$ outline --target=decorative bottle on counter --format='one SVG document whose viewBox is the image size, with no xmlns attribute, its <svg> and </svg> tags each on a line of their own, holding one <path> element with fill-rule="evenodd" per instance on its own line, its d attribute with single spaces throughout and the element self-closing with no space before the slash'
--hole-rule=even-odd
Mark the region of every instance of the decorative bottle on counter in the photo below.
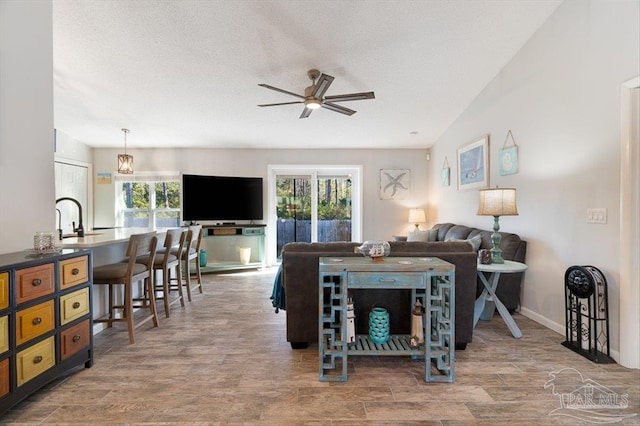
<svg viewBox="0 0 640 426">
<path fill-rule="evenodd" d="M 417 299 L 415 303 L 414 308 L 412 315 L 411 337 L 410 344 L 411 347 L 418 347 L 424 343 L 424 334 L 423 315 L 423 311 L 421 302 Z"/>
</svg>

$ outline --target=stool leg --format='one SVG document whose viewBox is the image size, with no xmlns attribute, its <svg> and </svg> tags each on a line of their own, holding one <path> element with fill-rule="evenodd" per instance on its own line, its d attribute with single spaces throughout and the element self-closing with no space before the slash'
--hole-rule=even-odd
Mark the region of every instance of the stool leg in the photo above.
<svg viewBox="0 0 640 426">
<path fill-rule="evenodd" d="M 129 338 L 131 344 L 135 344 L 135 333 L 133 321 L 133 309 L 132 286 L 133 283 L 125 283 L 125 289 L 124 312 L 128 328 Z"/>
<path fill-rule="evenodd" d="M 190 302 L 192 301 L 191 292 L 191 278 L 190 265 L 190 261 L 188 257 L 187 256 L 184 262 L 185 266 L 186 285 L 188 301 Z"/>
<path fill-rule="evenodd" d="M 169 297 L 170 293 L 169 286 L 169 281 L 170 277 L 168 268 L 165 266 L 163 266 L 162 273 L 162 285 L 163 297 L 165 313 L 166 318 L 170 318 L 170 314 Z"/>
<path fill-rule="evenodd" d="M 183 293 L 182 284 L 182 273 L 181 262 L 177 262 L 179 263 L 176 266 L 176 272 L 177 278 L 176 278 L 178 289 L 178 293 L 181 305 L 183 307 L 185 306 Z"/>
<path fill-rule="evenodd" d="M 149 293 L 149 308 L 151 312 L 153 323 L 155 327 L 158 327 L 159 323 L 157 315 L 156 305 L 154 291 L 155 284 L 154 279 L 154 274 L 150 274 L 149 278 L 146 278 L 144 283 L 148 289 Z"/>
<path fill-rule="evenodd" d="M 199 288 L 199 292 L 202 293 L 203 293 L 202 281 L 201 276 L 201 269 L 200 265 L 199 260 L 197 257 L 195 261 L 196 269 L 196 273 L 197 287 Z"/>
<path fill-rule="evenodd" d="M 108 287 L 109 309 L 108 319 L 107 323 L 107 327 L 110 328 L 112 327 L 114 316 L 114 297 L 113 284 L 109 284 Z"/>
</svg>

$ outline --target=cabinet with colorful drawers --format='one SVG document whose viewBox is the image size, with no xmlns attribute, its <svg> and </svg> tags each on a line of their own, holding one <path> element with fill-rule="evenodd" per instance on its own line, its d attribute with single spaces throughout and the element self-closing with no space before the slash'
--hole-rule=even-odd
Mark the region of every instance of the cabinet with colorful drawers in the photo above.
<svg viewBox="0 0 640 426">
<path fill-rule="evenodd" d="M 0 415 L 48 383 L 71 370 L 83 366 L 88 369 L 93 363 L 93 340 L 91 307 L 92 251 L 65 249 L 58 253 L 50 254 L 34 254 L 27 251 L 0 255 Z"/>
</svg>

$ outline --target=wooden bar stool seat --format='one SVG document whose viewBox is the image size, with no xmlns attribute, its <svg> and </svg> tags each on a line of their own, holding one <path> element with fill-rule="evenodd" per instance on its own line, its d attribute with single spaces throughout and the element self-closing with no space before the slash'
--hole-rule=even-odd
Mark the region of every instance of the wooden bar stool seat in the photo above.
<svg viewBox="0 0 640 426">
<path fill-rule="evenodd" d="M 108 285 L 108 311 L 106 315 L 93 321 L 96 323 L 107 323 L 110 328 L 116 322 L 127 322 L 130 344 L 135 343 L 135 327 L 152 320 L 155 327 L 159 326 L 154 297 L 154 274 L 153 265 L 155 260 L 157 237 L 155 231 L 150 233 L 131 235 L 126 252 L 127 261 L 104 265 L 93 268 L 93 285 Z M 133 286 L 143 280 L 143 288 L 148 294 L 140 304 L 134 304 L 138 299 L 133 297 Z M 149 315 L 138 320 L 134 326 L 134 308 L 149 308 Z M 121 303 L 117 302 L 115 296 L 117 286 L 122 286 L 124 290 L 124 296 L 120 298 Z M 138 263 L 138 258 L 146 256 L 146 263 Z M 117 316 L 117 311 L 122 311 L 121 316 Z"/>
</svg>

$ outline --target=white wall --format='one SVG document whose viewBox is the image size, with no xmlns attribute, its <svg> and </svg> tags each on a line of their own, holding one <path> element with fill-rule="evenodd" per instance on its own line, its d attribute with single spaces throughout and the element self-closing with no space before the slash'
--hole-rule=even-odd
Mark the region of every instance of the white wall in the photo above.
<svg viewBox="0 0 640 426">
<path fill-rule="evenodd" d="M 92 148 L 83 143 L 76 140 L 60 130 L 56 130 L 56 142 L 55 157 L 56 161 L 61 161 L 70 160 L 74 163 L 78 162 L 86 164 L 90 164 L 92 162 L 93 156 Z"/>
<path fill-rule="evenodd" d="M 0 1 L 0 199 L 3 207 L 0 211 L 0 253 L 20 251 L 33 246 L 33 234 L 38 231 L 55 231 L 55 210 L 53 126 L 53 58 L 52 35 L 52 5 L 50 1 L 4 1 Z"/>
<path fill-rule="evenodd" d="M 408 222 L 408 209 L 414 207 L 426 207 L 427 199 L 427 180 L 429 163 L 427 159 L 428 149 L 384 150 L 259 150 L 229 149 L 128 149 L 128 153 L 134 156 L 134 171 L 177 171 L 185 173 L 218 175 L 263 177 L 267 181 L 267 165 L 297 164 L 314 165 L 363 165 L 363 196 L 364 200 L 363 213 L 363 240 L 389 239 L 394 235 L 405 235 L 411 227 Z M 380 178 L 380 168 L 406 168 L 411 170 L 411 193 L 405 200 L 381 200 L 379 196 Z M 114 226 L 114 184 L 109 185 L 94 183 L 94 197 L 95 227 Z M 118 149 L 94 149 L 93 170 L 97 173 L 115 172 Z M 265 198 L 265 218 L 268 203 Z"/>
<path fill-rule="evenodd" d="M 429 195 L 431 222 L 448 221 L 491 229 L 492 217 L 476 216 L 478 191 L 460 192 L 455 187 L 456 149 L 484 133 L 490 133 L 490 186 L 517 187 L 519 216 L 500 218 L 501 231 L 517 233 L 528 242 L 527 262 L 529 269 L 526 273 L 522 299 L 523 313 L 564 334 L 564 272 L 571 265 L 593 265 L 603 270 L 609 286 L 610 340 L 615 357 L 619 346 L 619 293 L 620 177 L 620 108 L 619 93 L 621 84 L 640 73 L 640 3 L 636 0 L 609 2 L 602 1 L 568 0 L 560 6 L 545 24 L 436 143 L 432 150 L 433 163 Z M 510 128 L 518 145 L 519 174 L 499 177 L 498 154 Z M 608 223 L 604 225 L 586 224 L 586 210 L 590 207 L 603 207 L 608 209 Z M 441 187 L 437 176 L 445 155 L 452 166 L 452 187 Z"/>
</svg>

